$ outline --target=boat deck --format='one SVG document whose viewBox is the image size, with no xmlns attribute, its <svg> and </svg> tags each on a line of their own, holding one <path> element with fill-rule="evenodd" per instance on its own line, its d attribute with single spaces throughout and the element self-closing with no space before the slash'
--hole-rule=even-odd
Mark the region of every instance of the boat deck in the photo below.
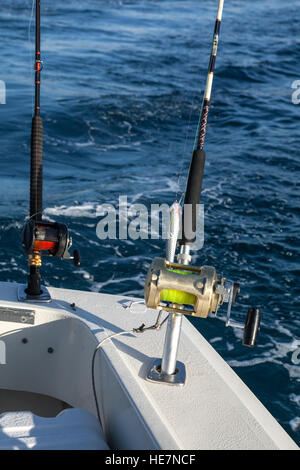
<svg viewBox="0 0 300 470">
<path fill-rule="evenodd" d="M 95 385 L 103 429 L 110 448 L 119 449 L 299 449 L 293 441 L 255 396 L 189 321 L 184 317 L 178 359 L 186 365 L 187 380 L 183 388 L 145 381 L 145 377 L 153 360 L 162 356 L 165 328 L 158 332 L 151 330 L 139 335 L 127 334 L 105 342 L 97 354 L 95 362 Z M 83 409 L 96 415 L 95 399 L 92 384 L 92 358 L 96 345 L 109 335 L 130 330 L 144 323 L 148 326 L 156 322 L 157 312 L 146 308 L 141 304 L 133 304 L 131 308 L 126 308 L 133 300 L 125 297 L 87 292 L 49 288 L 53 301 L 48 304 L 21 303 L 17 299 L 18 284 L 0 283 L 0 308 L 30 309 L 34 312 L 34 324 L 23 324 L 0 319 L 0 339 L 5 343 L 6 363 L 1 365 L 0 389 L 19 390 L 43 394 L 62 400 L 70 406 Z"/>
</svg>

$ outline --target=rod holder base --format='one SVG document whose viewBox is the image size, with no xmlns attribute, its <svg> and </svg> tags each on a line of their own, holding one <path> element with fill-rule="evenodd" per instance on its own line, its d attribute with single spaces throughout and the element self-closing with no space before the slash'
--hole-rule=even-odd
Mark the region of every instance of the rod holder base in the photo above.
<svg viewBox="0 0 300 470">
<path fill-rule="evenodd" d="M 26 302 L 35 303 L 35 302 L 48 303 L 52 301 L 51 296 L 48 290 L 45 286 L 41 286 L 41 289 L 42 293 L 38 295 L 31 295 L 27 294 L 26 289 L 27 289 L 27 285 L 20 285 L 18 288 L 18 294 L 17 292 L 18 300 L 18 301 L 22 302 Z"/>
<path fill-rule="evenodd" d="M 155 359 L 152 363 L 146 377 L 147 381 L 165 384 L 173 386 L 183 386 L 186 381 L 186 370 L 185 365 L 181 362 L 177 360 L 176 366 L 176 370 L 175 374 L 171 375 L 163 374 L 161 372 L 161 367 L 162 359 Z"/>
</svg>

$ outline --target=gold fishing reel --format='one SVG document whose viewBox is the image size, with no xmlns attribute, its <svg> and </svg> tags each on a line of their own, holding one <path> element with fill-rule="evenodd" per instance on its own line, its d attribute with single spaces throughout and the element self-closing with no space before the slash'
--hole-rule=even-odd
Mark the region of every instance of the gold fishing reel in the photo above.
<svg viewBox="0 0 300 470">
<path fill-rule="evenodd" d="M 225 278 L 218 279 L 215 268 L 210 266 L 195 267 L 169 262 L 162 258 L 155 258 L 150 267 L 147 275 L 145 287 L 145 300 L 147 307 L 157 309 L 162 308 L 165 310 L 205 318 L 211 313 L 216 313 L 218 308 L 223 302 L 225 297 L 229 295 L 226 290 L 225 283 Z"/>
<path fill-rule="evenodd" d="M 215 268 L 210 266 L 197 267 L 170 262 L 162 258 L 155 258 L 149 268 L 146 280 L 144 292 L 145 302 L 148 308 L 159 309 L 179 314 L 190 315 L 197 317 L 206 318 L 211 314 L 216 314 L 219 307 L 224 303 L 228 303 L 227 310 L 226 326 L 230 326 L 244 329 L 243 345 L 251 347 L 255 345 L 260 325 L 260 313 L 258 308 L 249 308 L 245 323 L 240 323 L 231 321 L 231 308 L 240 290 L 239 284 L 228 280 L 223 277 L 218 277 Z"/>
</svg>

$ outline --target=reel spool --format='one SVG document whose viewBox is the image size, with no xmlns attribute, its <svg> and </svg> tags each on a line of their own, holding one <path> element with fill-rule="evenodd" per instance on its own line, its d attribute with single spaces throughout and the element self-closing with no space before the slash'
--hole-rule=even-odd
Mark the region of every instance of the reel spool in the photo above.
<svg viewBox="0 0 300 470">
<path fill-rule="evenodd" d="M 78 249 L 73 251 L 73 256 L 70 255 L 69 250 L 72 245 L 72 239 L 69 235 L 67 225 L 58 223 L 37 222 L 32 219 L 29 219 L 23 228 L 22 237 L 22 245 L 25 252 L 30 258 L 36 256 L 46 256 L 59 257 L 63 259 L 72 259 L 75 266 L 80 266 L 81 262 Z"/>
<path fill-rule="evenodd" d="M 254 308 L 249 308 L 246 320 L 245 325 L 230 321 L 231 309 L 239 292 L 239 285 L 223 278 L 218 278 L 215 268 L 210 266 L 195 267 L 169 262 L 162 258 L 155 258 L 150 267 L 147 275 L 145 287 L 145 301 L 148 308 L 161 309 L 178 314 L 189 315 L 202 318 L 206 318 L 211 314 L 216 315 L 219 307 L 224 303 L 228 303 L 226 326 L 240 327 L 244 329 L 244 334 L 243 345 L 251 347 L 255 345 L 260 324 L 260 317 L 259 310 Z"/>
</svg>

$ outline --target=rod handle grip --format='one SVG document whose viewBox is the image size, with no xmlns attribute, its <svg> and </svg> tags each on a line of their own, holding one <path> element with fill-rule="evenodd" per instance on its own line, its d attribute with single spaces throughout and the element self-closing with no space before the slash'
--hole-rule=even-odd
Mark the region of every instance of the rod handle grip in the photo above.
<svg viewBox="0 0 300 470">
<path fill-rule="evenodd" d="M 200 198 L 204 173 L 205 159 L 205 150 L 195 149 L 193 153 L 190 166 L 184 204 L 182 219 L 182 237 L 180 241 L 181 245 L 193 244 L 196 237 L 197 213 L 197 206 L 200 202 Z"/>
<path fill-rule="evenodd" d="M 32 120 L 31 147 L 31 166 L 30 189 L 30 217 L 34 216 L 34 219 L 37 221 L 41 219 L 42 209 L 42 179 L 43 173 L 42 169 L 43 151 L 43 125 L 41 116 L 35 115 Z"/>
</svg>

